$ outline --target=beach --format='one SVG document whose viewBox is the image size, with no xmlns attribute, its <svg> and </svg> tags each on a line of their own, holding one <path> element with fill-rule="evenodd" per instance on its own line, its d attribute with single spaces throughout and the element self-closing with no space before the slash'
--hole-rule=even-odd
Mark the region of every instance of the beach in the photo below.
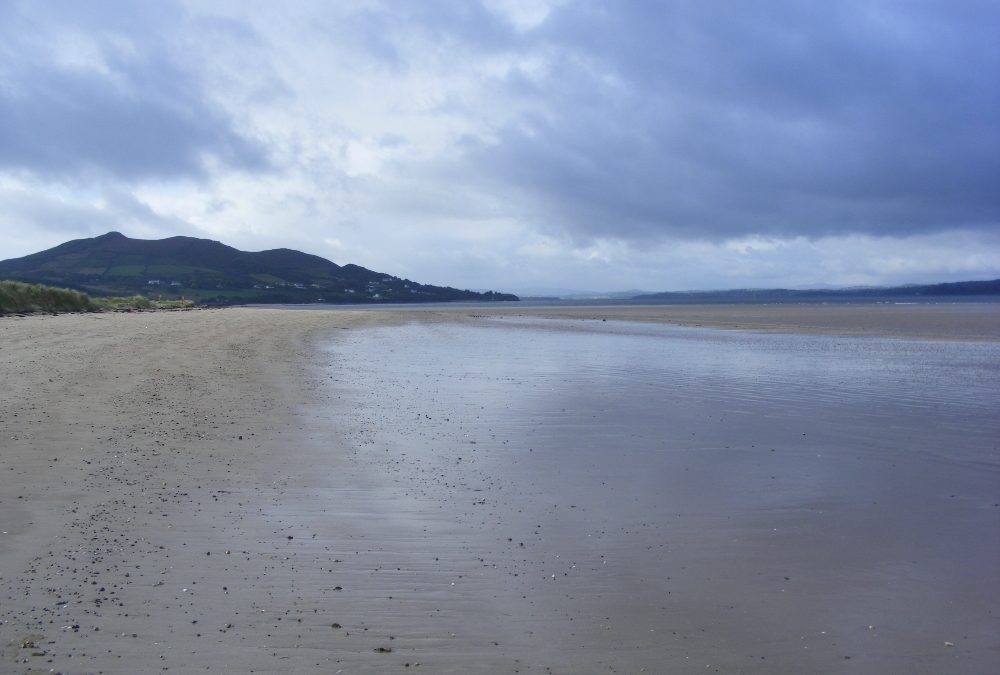
<svg viewBox="0 0 1000 675">
<path fill-rule="evenodd" d="M 427 309 L 331 310 L 238 309 L 0 319 L 0 648 L 0 672 L 735 672 L 992 672 L 1000 660 L 997 520 L 996 353 L 1000 330 L 998 305 L 783 306 L 525 308 L 499 305 Z"/>
</svg>

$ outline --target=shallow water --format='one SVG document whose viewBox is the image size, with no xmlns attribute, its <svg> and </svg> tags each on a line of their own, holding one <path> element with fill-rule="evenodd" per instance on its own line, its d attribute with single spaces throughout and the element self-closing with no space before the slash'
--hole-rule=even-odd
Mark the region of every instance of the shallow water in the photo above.
<svg viewBox="0 0 1000 675">
<path fill-rule="evenodd" d="M 342 334 L 331 348 L 333 385 L 351 413 L 336 423 L 350 431 L 361 470 L 352 477 L 378 493 L 381 506 L 365 534 L 373 550 L 399 564 L 385 588 L 397 601 L 377 608 L 379 620 L 403 630 L 418 616 L 434 616 L 424 632 L 412 631 L 399 645 L 444 670 L 475 666 L 487 671 L 650 672 L 995 672 L 1000 653 L 1000 344 L 716 331 L 654 324 L 511 318 L 484 319 L 468 324 L 423 322 Z"/>
</svg>

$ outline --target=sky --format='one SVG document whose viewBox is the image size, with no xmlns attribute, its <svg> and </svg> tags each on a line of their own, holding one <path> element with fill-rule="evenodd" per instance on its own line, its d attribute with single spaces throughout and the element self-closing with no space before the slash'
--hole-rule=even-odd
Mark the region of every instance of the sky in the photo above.
<svg viewBox="0 0 1000 675">
<path fill-rule="evenodd" d="M 145 240 L 181 235 L 214 239 L 247 251 L 288 247 L 425 283 L 511 291 L 566 289 L 611 291 L 879 285 L 1000 278 L 1000 4 L 992 0 L 888 1 L 426 0 L 415 1 L 89 0 L 0 0 L 0 260 L 114 230 Z"/>
</svg>

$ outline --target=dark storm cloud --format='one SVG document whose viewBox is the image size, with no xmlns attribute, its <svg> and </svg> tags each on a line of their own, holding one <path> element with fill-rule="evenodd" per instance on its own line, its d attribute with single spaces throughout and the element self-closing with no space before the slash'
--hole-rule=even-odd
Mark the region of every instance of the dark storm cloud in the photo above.
<svg viewBox="0 0 1000 675">
<path fill-rule="evenodd" d="M 752 233 L 819 236 L 853 232 L 898 236 L 954 228 L 1000 227 L 1000 45 L 995 32 L 1000 22 L 1000 4 L 967 2 L 768 2 L 744 3 L 673 2 L 573 3 L 555 11 L 538 29 L 519 36 L 511 34 L 502 50 L 546 49 L 555 61 L 544 80 L 532 80 L 516 70 L 497 85 L 505 96 L 535 104 L 539 110 L 498 131 L 499 142 L 472 144 L 466 162 L 491 182 L 491 189 L 530 196 L 539 217 L 582 235 L 731 237 Z"/>
<path fill-rule="evenodd" d="M 509 20 L 488 3 L 436 0 L 366 4 L 289 3 L 287 7 L 191 4 L 193 15 L 166 2 L 0 2 L 0 172 L 26 175 L 37 184 L 107 177 L 106 184 L 207 176 L 210 172 L 269 168 L 268 148 L 236 127 L 233 111 L 273 144 L 273 155 L 304 172 L 289 180 L 306 193 L 345 169 L 336 148 L 383 138 L 354 194 L 370 211 L 398 203 L 428 204 L 414 221 L 469 220 L 486 215 L 582 240 L 674 237 L 720 239 L 751 235 L 816 237 L 854 233 L 899 237 L 957 229 L 1000 230 L 1000 51 L 1000 3 L 853 1 L 672 2 L 571 0 L 557 4 L 543 21 Z M 330 161 L 295 161 L 309 146 Z M 373 111 L 371 124 L 340 106 Z M 456 147 L 445 147 L 454 133 L 464 134 Z"/>
<path fill-rule="evenodd" d="M 210 102 L 194 68 L 177 61 L 165 33 L 175 28 L 181 14 L 167 4 L 153 3 L 124 4 L 91 2 L 85 3 L 12 3 L 0 8 L 0 151 L 0 169 L 23 171 L 42 177 L 76 177 L 97 173 L 128 181 L 147 178 L 201 177 L 209 160 L 242 169 L 259 169 L 267 164 L 264 149 L 235 130 L 230 119 Z"/>
</svg>

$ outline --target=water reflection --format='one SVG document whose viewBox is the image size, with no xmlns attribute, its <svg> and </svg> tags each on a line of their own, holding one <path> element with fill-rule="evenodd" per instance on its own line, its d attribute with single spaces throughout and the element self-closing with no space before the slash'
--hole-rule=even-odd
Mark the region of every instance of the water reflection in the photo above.
<svg viewBox="0 0 1000 675">
<path fill-rule="evenodd" d="M 366 429 L 372 463 L 395 476 L 415 505 L 406 512 L 454 513 L 462 541 L 494 541 L 493 531 L 530 532 L 537 546 L 509 558 L 511 568 L 539 571 L 557 556 L 594 563 L 571 590 L 531 587 L 535 605 L 557 613 L 594 612 L 646 630 L 692 631 L 706 625 L 731 648 L 746 649 L 765 641 L 786 669 L 828 670 L 838 655 L 834 639 L 818 638 L 808 656 L 801 654 L 804 632 L 833 636 L 841 642 L 868 639 L 861 627 L 877 622 L 897 625 L 897 633 L 864 651 L 871 673 L 900 665 L 899 655 L 921 641 L 961 632 L 979 650 L 1000 648 L 985 619 L 1000 603 L 1000 539 L 995 535 L 1000 474 L 1000 344 L 750 333 L 628 323 L 491 318 L 474 325 L 427 323 L 363 331 L 337 342 L 337 379 L 352 386 L 371 423 Z M 488 603 L 516 613 L 524 585 L 508 595 L 493 588 Z M 489 521 L 468 504 L 488 504 Z M 614 555 L 613 575 L 605 566 Z"/>
</svg>

